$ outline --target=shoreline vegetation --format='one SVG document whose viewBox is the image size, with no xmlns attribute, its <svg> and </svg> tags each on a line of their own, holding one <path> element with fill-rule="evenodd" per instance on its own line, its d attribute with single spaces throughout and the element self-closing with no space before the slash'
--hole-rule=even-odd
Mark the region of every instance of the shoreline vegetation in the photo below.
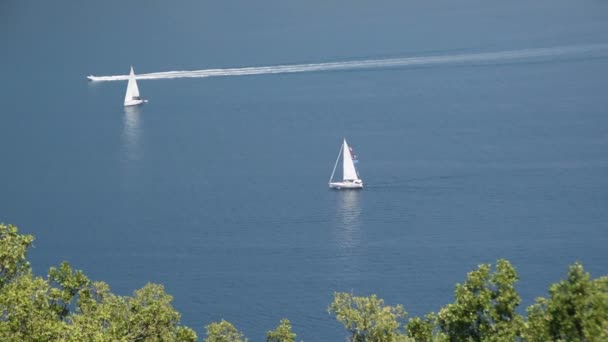
<svg viewBox="0 0 608 342">
<path fill-rule="evenodd" d="M 547 297 L 539 297 L 526 311 L 526 317 L 515 312 L 522 300 L 514 288 L 519 276 L 509 261 L 500 258 L 495 265 L 483 264 L 467 274 L 463 283 L 456 284 L 453 302 L 426 316 L 408 318 L 403 305 L 388 306 L 377 295 L 359 296 L 343 292 L 334 293 L 334 299 L 326 310 L 345 326 L 345 340 L 355 342 L 408 342 L 529 341 L 533 342 L 562 341 L 608 341 L 608 275 L 592 279 L 579 262 L 570 265 L 565 279 L 549 286 Z M 89 280 L 82 271 L 72 269 L 67 261 L 56 267 L 51 267 L 46 278 L 33 275 L 26 254 L 34 239 L 33 235 L 20 235 L 16 226 L 0 224 L 0 341 L 198 341 L 195 330 L 180 324 L 180 314 L 171 306 L 172 296 L 166 293 L 162 285 L 149 283 L 129 296 L 119 296 L 112 293 L 107 283 Z M 222 320 L 205 326 L 206 336 L 201 340 L 209 342 L 239 342 L 248 340 L 232 323 Z M 288 319 L 282 319 L 275 329 L 267 332 L 266 342 L 295 342 L 297 338 Z"/>
</svg>

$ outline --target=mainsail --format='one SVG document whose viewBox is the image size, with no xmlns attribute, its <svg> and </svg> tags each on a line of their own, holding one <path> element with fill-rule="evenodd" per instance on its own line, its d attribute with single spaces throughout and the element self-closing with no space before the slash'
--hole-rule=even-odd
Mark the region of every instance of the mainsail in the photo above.
<svg viewBox="0 0 608 342">
<path fill-rule="evenodd" d="M 140 94 L 139 91 L 134 72 L 132 65 L 131 68 L 129 76 L 128 84 L 124 100 L 125 104 L 135 99 L 139 99 Z"/>
<path fill-rule="evenodd" d="M 343 147 L 343 180 L 357 180 L 358 176 L 354 165 L 353 158 L 350 148 L 344 138 Z"/>
</svg>

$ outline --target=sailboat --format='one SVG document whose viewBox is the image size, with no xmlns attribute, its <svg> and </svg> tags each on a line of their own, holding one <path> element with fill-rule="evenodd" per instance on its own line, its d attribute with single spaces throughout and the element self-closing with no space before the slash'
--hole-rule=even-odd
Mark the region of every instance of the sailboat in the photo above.
<svg viewBox="0 0 608 342">
<path fill-rule="evenodd" d="M 124 101 L 124 106 L 130 106 L 137 105 L 143 103 L 148 101 L 143 99 L 140 96 L 140 95 L 134 72 L 132 65 L 131 67 L 128 82 L 127 88 Z"/>
<path fill-rule="evenodd" d="M 352 152 L 352 148 L 348 146 L 346 139 L 344 139 L 337 158 L 331 175 L 329 181 L 329 187 L 333 189 L 359 189 L 363 188 L 363 181 L 360 179 L 354 164 L 354 159 L 357 159 Z M 342 181 L 333 182 L 334 175 L 339 161 L 342 155 L 343 177 Z"/>
</svg>

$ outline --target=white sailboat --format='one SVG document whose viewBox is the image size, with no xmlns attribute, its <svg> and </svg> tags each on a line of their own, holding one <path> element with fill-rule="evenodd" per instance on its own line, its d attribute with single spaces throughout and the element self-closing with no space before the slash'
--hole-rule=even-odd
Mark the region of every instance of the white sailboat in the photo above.
<svg viewBox="0 0 608 342">
<path fill-rule="evenodd" d="M 148 101 L 143 99 L 140 96 L 140 95 L 134 72 L 132 65 L 131 67 L 128 82 L 127 88 L 124 101 L 124 106 L 130 106 L 137 105 L 143 103 Z"/>
<path fill-rule="evenodd" d="M 329 187 L 333 189 L 359 189 L 363 188 L 363 181 L 360 179 L 354 164 L 354 157 L 352 153 L 352 149 L 348 145 L 345 138 L 344 139 L 337 158 L 331 175 L 329 181 Z M 341 182 L 339 181 L 333 182 L 334 175 L 339 161 L 340 160 L 340 156 L 342 156 L 343 172 L 343 178 Z"/>
</svg>

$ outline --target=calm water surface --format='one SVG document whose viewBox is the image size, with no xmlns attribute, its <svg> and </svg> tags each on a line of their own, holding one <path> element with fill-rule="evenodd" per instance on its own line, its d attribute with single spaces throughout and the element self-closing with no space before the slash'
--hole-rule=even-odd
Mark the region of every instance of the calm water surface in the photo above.
<svg viewBox="0 0 608 342">
<path fill-rule="evenodd" d="M 359 295 L 377 294 L 391 304 L 403 303 L 412 316 L 435 311 L 452 300 L 453 287 L 476 265 L 507 257 L 520 272 L 519 291 L 526 307 L 566 273 L 568 264 L 580 259 L 593 276 L 606 275 L 608 234 L 608 58 L 606 53 L 515 61 L 385 69 L 218 78 L 139 81 L 141 92 L 151 102 L 127 111 L 122 105 L 126 82 L 88 83 L 84 76 L 126 74 L 131 63 L 138 72 L 253 66 L 411 56 L 444 55 L 608 43 L 608 3 L 601 1 L 504 1 L 445 1 L 332 2 L 211 4 L 193 1 L 172 5 L 156 1 L 52 2 L 11 1 L 0 4 L 0 127 L 2 131 L 0 181 L 0 220 L 37 236 L 30 257 L 37 275 L 66 259 L 92 279 L 107 281 L 117 294 L 128 295 L 148 282 L 164 283 L 185 323 L 203 335 L 205 325 L 223 318 L 233 323 L 253 341 L 259 341 L 285 317 L 290 319 L 299 338 L 308 341 L 342 341 L 345 331 L 326 310 L 334 291 L 351 291 Z M 355 147 L 366 188 L 359 192 L 328 191 L 326 184 L 343 135 Z"/>
</svg>

